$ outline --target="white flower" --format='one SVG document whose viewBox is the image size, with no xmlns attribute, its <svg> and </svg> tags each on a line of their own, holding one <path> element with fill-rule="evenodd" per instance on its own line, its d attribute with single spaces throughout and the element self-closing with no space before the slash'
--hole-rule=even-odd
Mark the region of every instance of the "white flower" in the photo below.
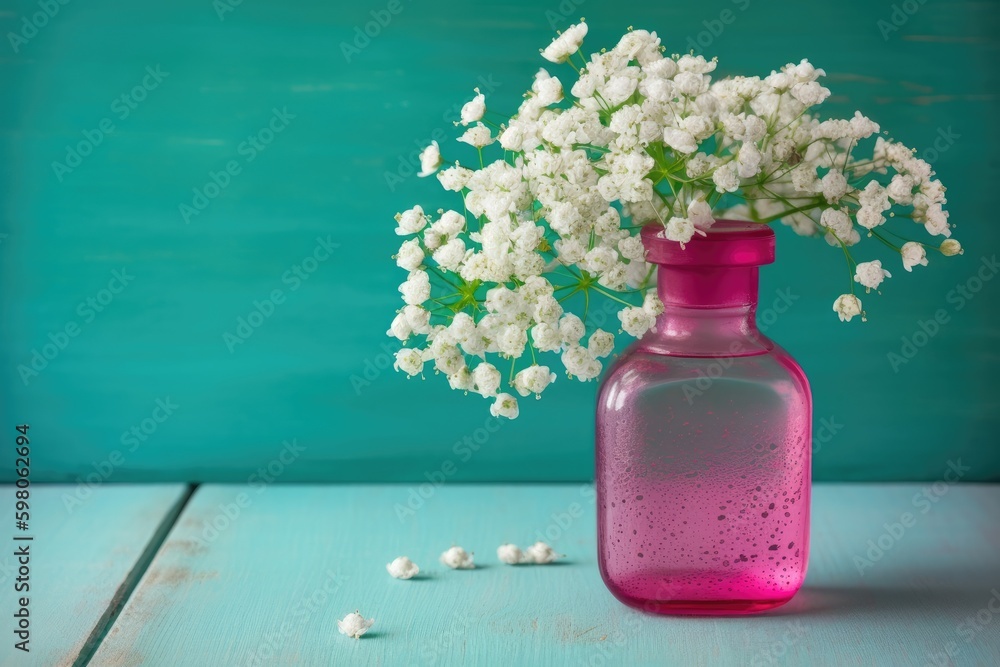
<svg viewBox="0 0 1000 667">
<path fill-rule="evenodd" d="M 664 312 L 664 307 L 655 289 L 650 289 L 645 293 L 642 308 L 651 316 L 655 318 Z"/>
<path fill-rule="evenodd" d="M 453 546 L 441 554 L 440 559 L 441 563 L 452 569 L 472 569 L 475 567 L 473 554 L 466 552 L 461 546 Z"/>
<path fill-rule="evenodd" d="M 624 331 L 633 337 L 640 338 L 652 327 L 655 322 L 655 317 L 642 307 L 629 307 L 622 310 L 617 314 L 620 320 Z"/>
<path fill-rule="evenodd" d="M 400 285 L 399 290 L 402 294 L 403 299 L 406 304 L 413 305 L 419 305 L 426 301 L 430 298 L 431 289 L 429 275 L 426 271 L 418 270 L 414 270 L 409 275 L 406 281 Z"/>
<path fill-rule="evenodd" d="M 827 201 L 832 204 L 837 203 L 842 196 L 847 193 L 848 187 L 847 180 L 842 172 L 831 170 L 821 179 L 822 192 Z"/>
<path fill-rule="evenodd" d="M 464 242 L 459 238 L 454 238 L 434 251 L 433 258 L 442 268 L 451 271 L 457 271 L 460 265 L 465 258 L 466 254 L 466 248 Z"/>
<path fill-rule="evenodd" d="M 386 565 L 387 572 L 394 578 L 406 580 L 410 579 L 419 573 L 419 567 L 415 564 L 406 556 L 399 556 L 390 563 Z"/>
<path fill-rule="evenodd" d="M 561 360 L 568 374 L 581 381 L 588 381 L 595 378 L 600 374 L 602 367 L 600 362 L 585 348 L 577 344 L 565 345 Z"/>
<path fill-rule="evenodd" d="M 448 376 L 449 387 L 454 390 L 467 392 L 473 390 L 474 384 L 471 371 L 467 367 L 463 367 L 462 369 Z"/>
<path fill-rule="evenodd" d="M 694 224 L 688 218 L 672 217 L 667 223 L 665 229 L 665 235 L 668 240 L 679 242 L 682 246 L 691 240 L 694 235 L 696 230 Z"/>
<path fill-rule="evenodd" d="M 414 271 L 420 266 L 425 256 L 418 239 L 410 239 L 402 243 L 396 257 L 396 261 L 398 266 L 408 271 Z"/>
<path fill-rule="evenodd" d="M 614 335 L 600 329 L 596 329 L 591 335 L 588 341 L 587 350 L 596 358 L 602 358 L 606 357 L 613 351 L 614 345 Z"/>
<path fill-rule="evenodd" d="M 571 313 L 563 315 L 559 322 L 559 332 L 563 343 L 567 345 L 571 344 L 578 343 L 585 333 L 586 328 L 580 317 Z"/>
<path fill-rule="evenodd" d="M 493 404 L 490 408 L 491 415 L 495 417 L 504 417 L 508 419 L 516 419 L 519 413 L 519 409 L 517 399 L 512 395 L 505 393 L 501 393 L 497 395 Z"/>
<path fill-rule="evenodd" d="M 542 322 L 531 328 L 531 336 L 534 346 L 538 351 L 547 352 L 559 350 L 562 346 L 562 338 L 560 334 L 558 326 L 547 322 Z"/>
<path fill-rule="evenodd" d="M 472 374 L 476 392 L 486 397 L 492 397 L 496 395 L 500 385 L 501 379 L 501 374 L 493 365 L 488 362 L 482 362 L 473 369 Z"/>
<path fill-rule="evenodd" d="M 860 299 L 851 294 L 843 294 L 837 298 L 833 306 L 833 310 L 837 313 L 841 321 L 850 321 L 853 317 L 862 314 L 862 305 Z"/>
<path fill-rule="evenodd" d="M 920 243 L 914 242 L 907 242 L 902 245 L 901 250 L 902 263 L 906 271 L 912 272 L 912 267 L 919 265 L 924 266 L 928 266 L 928 261 L 926 258 L 926 252 L 924 248 Z"/>
<path fill-rule="evenodd" d="M 430 321 L 430 312 L 420 306 L 412 305 L 408 305 L 401 309 L 408 325 L 414 333 L 421 334 L 426 334 L 430 332 L 429 319 Z"/>
<path fill-rule="evenodd" d="M 503 563 L 512 565 L 524 562 L 524 555 L 520 548 L 515 545 L 509 543 L 500 545 L 497 549 L 497 558 Z"/>
<path fill-rule="evenodd" d="M 560 557 L 549 545 L 540 541 L 527 548 L 524 552 L 525 561 L 536 564 L 548 564 L 553 562 Z"/>
<path fill-rule="evenodd" d="M 532 86 L 532 91 L 536 94 L 537 103 L 546 107 L 556 103 L 562 100 L 564 94 L 562 84 L 558 78 L 550 76 L 546 70 L 540 69 L 536 75 L 535 80 Z"/>
<path fill-rule="evenodd" d="M 481 123 L 477 123 L 477 125 L 467 129 L 457 140 L 478 148 L 482 148 L 491 144 L 495 141 L 487 127 Z"/>
<path fill-rule="evenodd" d="M 463 106 L 460 113 L 461 119 L 461 124 L 466 126 L 473 122 L 481 120 L 485 112 L 486 107 L 485 102 L 485 97 L 476 87 L 475 91 L 477 95 Z"/>
<path fill-rule="evenodd" d="M 458 166 L 453 166 L 439 172 L 437 177 L 442 186 L 445 190 L 458 192 L 465 188 L 473 173 L 470 169 Z"/>
<path fill-rule="evenodd" d="M 422 373 L 424 361 L 420 350 L 412 348 L 402 348 L 395 353 L 394 369 L 403 371 L 410 376 L 414 376 Z"/>
<path fill-rule="evenodd" d="M 848 246 L 856 244 L 860 239 L 860 235 L 854 227 L 849 215 L 844 210 L 834 209 L 824 209 L 820 217 L 820 225 L 827 230 L 826 241 L 833 246 L 838 246 L 841 241 Z"/>
<path fill-rule="evenodd" d="M 941 243 L 939 249 L 943 256 L 953 256 L 965 253 L 959 241 L 955 239 L 947 239 Z"/>
<path fill-rule="evenodd" d="M 951 233 L 948 218 L 949 214 L 943 210 L 940 203 L 936 203 L 927 207 L 924 213 L 925 223 L 925 229 L 932 235 L 941 235 L 948 237 Z"/>
<path fill-rule="evenodd" d="M 374 623 L 374 619 L 366 619 L 356 611 L 345 616 L 344 619 L 338 621 L 337 625 L 340 633 L 352 638 L 358 639 L 368 631 Z"/>
<path fill-rule="evenodd" d="M 645 256 L 645 251 L 640 236 L 627 236 L 618 242 L 618 249 L 622 256 L 630 260 L 642 260 Z"/>
<path fill-rule="evenodd" d="M 588 31 L 588 27 L 586 23 L 581 23 L 573 25 L 553 40 L 552 43 L 541 52 L 542 57 L 554 63 L 561 63 L 567 61 L 569 56 L 578 51 Z"/>
<path fill-rule="evenodd" d="M 716 190 L 721 193 L 728 192 L 734 192 L 740 187 L 740 180 L 737 169 L 737 165 L 733 162 L 729 162 L 717 168 L 713 175 L 713 181 L 716 186 Z"/>
<path fill-rule="evenodd" d="M 533 393 L 537 395 L 541 394 L 548 386 L 552 382 L 557 378 L 556 374 L 551 371 L 548 366 L 541 366 L 536 364 L 523 369 L 516 374 L 514 380 L 514 387 L 522 397 L 526 397 Z"/>
<path fill-rule="evenodd" d="M 892 275 L 882 267 L 880 260 L 873 260 L 873 261 L 858 263 L 856 267 L 856 272 L 854 278 L 857 282 L 869 289 L 877 289 L 884 279 Z"/>
<path fill-rule="evenodd" d="M 394 318 L 391 324 L 390 329 L 386 332 L 388 336 L 394 337 L 401 341 L 406 341 L 413 331 L 404 314 L 400 311 Z"/>
<path fill-rule="evenodd" d="M 683 154 L 688 154 L 695 153 L 698 149 L 698 145 L 691 133 L 677 128 L 667 127 L 664 131 L 664 143 L 671 148 Z"/>
<path fill-rule="evenodd" d="M 702 199 L 694 199 L 689 205 L 687 211 L 687 217 L 696 229 L 701 230 L 707 230 L 714 224 L 715 220 L 712 215 L 712 210 L 710 205 Z"/>
<path fill-rule="evenodd" d="M 858 196 L 861 206 L 856 216 L 858 224 L 870 230 L 884 223 L 886 218 L 881 213 L 890 208 L 889 197 L 885 189 L 877 182 L 872 179 Z"/>
<path fill-rule="evenodd" d="M 420 154 L 419 158 L 421 163 L 421 170 L 418 174 L 419 177 L 426 177 L 436 172 L 443 162 L 440 153 L 437 141 L 432 141 L 430 145 L 425 148 Z"/>
<path fill-rule="evenodd" d="M 760 166 L 762 158 L 762 154 L 755 144 L 751 143 L 744 143 L 739 150 L 736 163 L 737 173 L 740 178 L 750 178 L 756 176 L 760 171 Z"/>
<path fill-rule="evenodd" d="M 398 225 L 396 231 L 396 235 L 407 235 L 417 233 L 424 228 L 427 223 L 427 219 L 421 206 L 417 205 L 414 207 L 395 216 Z"/>
</svg>

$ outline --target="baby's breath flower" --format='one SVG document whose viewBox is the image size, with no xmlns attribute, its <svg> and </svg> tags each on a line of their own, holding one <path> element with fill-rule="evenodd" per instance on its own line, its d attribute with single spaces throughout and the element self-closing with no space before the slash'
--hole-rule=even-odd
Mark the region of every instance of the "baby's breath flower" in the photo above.
<svg viewBox="0 0 1000 667">
<path fill-rule="evenodd" d="M 569 59 L 570 55 L 578 51 L 588 31 L 588 27 L 586 23 L 582 22 L 578 24 L 572 25 L 564 32 L 555 38 L 550 45 L 541 52 L 542 57 L 554 63 L 562 63 Z"/>
<path fill-rule="evenodd" d="M 524 562 L 524 555 L 520 548 L 512 544 L 502 544 L 497 549 L 497 558 L 503 563 L 512 565 Z"/>
<path fill-rule="evenodd" d="M 549 545 L 540 541 L 527 548 L 524 552 L 525 561 L 537 564 L 548 564 L 553 562 L 560 557 Z"/>
<path fill-rule="evenodd" d="M 877 289 L 886 277 L 891 277 L 891 275 L 887 270 L 883 269 L 880 260 L 874 260 L 857 264 L 854 279 L 869 290 L 873 289 Z"/>
<path fill-rule="evenodd" d="M 901 248 L 901 254 L 903 265 L 906 271 L 912 272 L 912 267 L 919 265 L 925 267 L 928 263 L 926 256 L 926 252 L 924 248 L 921 244 L 914 242 L 906 242 Z"/>
<path fill-rule="evenodd" d="M 526 397 L 532 394 L 540 395 L 557 377 L 547 366 L 542 366 L 535 364 L 522 370 L 515 375 L 514 382 L 514 387 L 522 397 Z"/>
<path fill-rule="evenodd" d="M 596 358 L 603 358 L 609 355 L 613 351 L 614 345 L 614 334 L 598 329 L 591 334 L 588 343 L 588 351 Z"/>
<path fill-rule="evenodd" d="M 443 165 L 437 141 L 420 152 L 421 177 L 435 172 L 443 190 L 460 194 L 461 206 L 429 215 L 419 205 L 396 215 L 396 233 L 407 238 L 393 258 L 408 276 L 398 288 L 404 305 L 393 318 L 386 334 L 406 344 L 396 355 L 393 366 L 409 375 L 421 375 L 427 362 L 457 390 L 489 397 L 491 414 L 514 419 L 519 411 L 516 396 L 539 396 L 557 375 L 536 356 L 554 352 L 571 380 L 597 379 L 615 346 L 615 335 L 597 328 L 592 315 L 611 304 L 625 334 L 642 338 L 665 310 L 656 293 L 656 266 L 647 262 L 639 227 L 649 224 L 662 226 L 662 236 L 685 246 L 708 234 L 716 218 L 784 223 L 801 236 L 821 236 L 847 263 L 850 278 L 871 291 L 890 276 L 879 259 L 856 263 L 855 246 L 898 248 L 905 271 L 928 263 L 923 242 L 906 237 L 897 220 L 910 219 L 918 225 L 903 225 L 944 241 L 936 244 L 944 257 L 962 253 L 962 245 L 952 239 L 945 187 L 914 149 L 880 135 L 880 126 L 857 111 L 851 118 L 820 118 L 815 111 L 831 94 L 822 81 L 826 73 L 806 60 L 788 63 L 765 76 L 737 76 L 713 80 L 717 60 L 689 54 L 665 56 L 656 33 L 632 29 L 611 49 L 584 56 L 578 52 L 588 27 L 581 22 L 555 38 L 541 55 L 552 64 L 571 63 L 560 71 L 538 69 L 513 117 L 485 126 L 486 98 L 479 90 L 461 107 L 459 141 L 477 148 L 472 162 Z M 836 299 L 833 310 L 843 322 L 866 314 L 854 293 Z M 506 380 L 512 393 L 500 393 Z"/>
<path fill-rule="evenodd" d="M 945 256 L 952 256 L 960 254 L 963 254 L 964 251 L 959 241 L 952 239 L 948 239 L 941 243 L 939 250 Z"/>
<path fill-rule="evenodd" d="M 485 112 L 486 107 L 485 102 L 485 97 L 476 87 L 475 91 L 477 94 L 472 100 L 468 102 L 462 107 L 460 115 L 461 119 L 461 124 L 466 126 L 474 122 L 481 120 Z"/>
<path fill-rule="evenodd" d="M 486 126 L 478 122 L 475 126 L 468 128 L 458 140 L 475 147 L 480 148 L 490 145 L 495 140 Z"/>
<path fill-rule="evenodd" d="M 398 224 L 396 231 L 396 235 L 408 235 L 417 233 L 423 229 L 427 223 L 427 218 L 419 204 L 412 208 L 399 214 L 397 214 L 395 218 Z"/>
<path fill-rule="evenodd" d="M 649 328 L 653 326 L 655 320 L 654 316 L 645 309 L 641 307 L 624 308 L 618 314 L 623 330 L 630 335 L 639 338 L 643 336 Z"/>
<path fill-rule="evenodd" d="M 415 564 L 406 556 L 399 556 L 390 563 L 386 565 L 387 572 L 394 578 L 406 580 L 411 579 L 419 573 L 419 567 Z"/>
<path fill-rule="evenodd" d="M 425 177 L 430 175 L 437 171 L 443 161 L 440 154 L 438 142 L 434 141 L 423 150 L 420 154 L 421 170 L 418 174 L 419 177 Z"/>
<path fill-rule="evenodd" d="M 419 349 L 409 348 L 402 348 L 395 353 L 395 358 L 394 369 L 403 371 L 410 376 L 414 376 L 422 373 L 424 361 L 422 353 Z"/>
<path fill-rule="evenodd" d="M 838 315 L 841 321 L 850 321 L 853 317 L 862 314 L 862 307 L 860 299 L 852 294 L 843 294 L 837 298 L 834 304 L 833 309 Z"/>
<path fill-rule="evenodd" d="M 499 393 L 490 409 L 492 416 L 497 417 L 504 417 L 509 419 L 513 419 L 517 418 L 519 411 L 517 399 L 511 395 L 506 393 Z"/>
<path fill-rule="evenodd" d="M 475 569 L 473 553 L 466 552 L 461 546 L 453 546 L 441 554 L 440 559 L 441 563 L 452 569 Z"/>
<path fill-rule="evenodd" d="M 338 628 L 340 633 L 352 638 L 358 639 L 368 631 L 374 623 L 374 619 L 366 619 L 357 611 L 347 615 L 344 619 L 338 621 Z"/>
</svg>

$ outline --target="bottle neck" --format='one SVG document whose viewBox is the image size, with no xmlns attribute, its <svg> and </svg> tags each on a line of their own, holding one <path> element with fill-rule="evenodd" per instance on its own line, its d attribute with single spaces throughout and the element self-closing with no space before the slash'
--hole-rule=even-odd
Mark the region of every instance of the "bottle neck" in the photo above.
<svg viewBox="0 0 1000 667">
<path fill-rule="evenodd" d="M 719 267 L 659 265 L 658 270 L 658 295 L 665 308 L 649 333 L 640 341 L 649 352 L 679 356 L 718 357 L 749 356 L 765 353 L 773 348 L 773 343 L 759 332 L 755 319 L 758 294 L 758 266 Z"/>
</svg>

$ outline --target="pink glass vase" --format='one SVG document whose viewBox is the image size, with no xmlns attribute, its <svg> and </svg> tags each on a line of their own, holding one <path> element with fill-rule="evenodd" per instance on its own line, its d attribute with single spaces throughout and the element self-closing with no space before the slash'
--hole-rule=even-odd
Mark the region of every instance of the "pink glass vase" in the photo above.
<svg viewBox="0 0 1000 667">
<path fill-rule="evenodd" d="M 600 387 L 596 421 L 596 473 L 599 565 L 606 586 L 622 602 L 651 612 L 669 614 L 744 614 L 774 608 L 790 600 L 803 583 L 807 562 L 810 500 L 811 396 L 805 373 L 789 354 L 757 330 L 758 266 L 774 262 L 774 233 L 768 226 L 745 222 L 717 221 L 705 236 L 696 236 L 684 247 L 663 237 L 659 224 L 642 229 L 648 260 L 658 265 L 658 291 L 665 308 L 652 329 L 627 349 L 608 372 Z"/>
</svg>

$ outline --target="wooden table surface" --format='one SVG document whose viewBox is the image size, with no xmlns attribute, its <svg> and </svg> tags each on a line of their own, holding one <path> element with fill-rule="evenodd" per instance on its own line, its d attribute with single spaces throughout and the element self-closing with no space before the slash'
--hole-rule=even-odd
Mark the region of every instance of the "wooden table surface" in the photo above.
<svg viewBox="0 0 1000 667">
<path fill-rule="evenodd" d="M 787 606 L 761 616 L 729 618 L 671 618 L 646 615 L 620 605 L 603 587 L 596 566 L 593 488 L 588 485 L 418 485 L 126 486 L 108 484 L 76 503 L 78 487 L 36 486 L 32 488 L 31 653 L 15 651 L 11 634 L 17 572 L 10 547 L 0 557 L 0 615 L 6 618 L 0 657 L 1 665 L 186 666 L 267 665 L 1000 665 L 1000 485 L 819 485 L 815 486 L 811 562 L 806 588 Z M 526 545 L 542 537 L 567 557 L 557 565 L 512 567 L 498 563 L 494 549 L 504 541 Z M 475 552 L 479 568 L 454 572 L 437 563 L 439 553 L 455 543 Z M 377 622 L 360 642 L 338 634 L 335 621 L 356 609 Z M 387 575 L 384 565 L 398 555 L 408 555 L 423 568 L 419 579 L 398 582 Z M 4 526 L 14 526 L 12 487 L 1 490 Z"/>
</svg>

